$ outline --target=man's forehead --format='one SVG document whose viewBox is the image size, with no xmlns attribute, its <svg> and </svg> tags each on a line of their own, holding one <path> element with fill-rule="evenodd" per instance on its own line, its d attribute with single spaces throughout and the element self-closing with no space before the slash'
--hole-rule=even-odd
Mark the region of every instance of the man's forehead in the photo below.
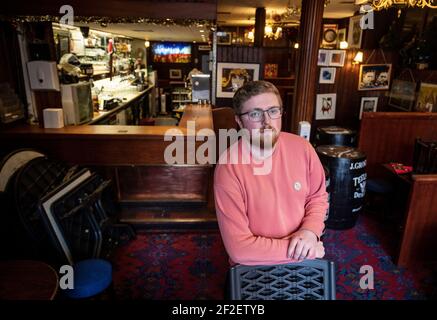
<svg viewBox="0 0 437 320">
<path fill-rule="evenodd" d="M 243 112 L 257 108 L 262 109 L 266 109 L 273 106 L 279 106 L 279 101 L 275 93 L 267 92 L 269 93 L 262 93 L 258 95 L 252 97 L 246 101 L 243 105 Z"/>
</svg>

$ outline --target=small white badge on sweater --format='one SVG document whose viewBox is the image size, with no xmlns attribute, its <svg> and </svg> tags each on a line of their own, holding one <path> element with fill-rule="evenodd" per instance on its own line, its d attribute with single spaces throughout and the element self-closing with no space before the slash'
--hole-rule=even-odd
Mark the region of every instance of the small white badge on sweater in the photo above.
<svg viewBox="0 0 437 320">
<path fill-rule="evenodd" d="M 298 191 L 301 189 L 301 183 L 299 182 L 295 182 L 294 184 L 294 188 L 297 192 Z"/>
</svg>

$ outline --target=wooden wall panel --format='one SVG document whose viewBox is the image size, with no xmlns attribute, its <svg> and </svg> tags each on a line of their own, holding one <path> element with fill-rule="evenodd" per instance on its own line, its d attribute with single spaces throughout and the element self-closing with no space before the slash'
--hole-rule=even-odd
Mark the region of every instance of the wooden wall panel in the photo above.
<svg viewBox="0 0 437 320">
<path fill-rule="evenodd" d="M 411 165 L 413 160 L 414 144 L 416 136 L 428 140 L 437 140 L 437 114 L 430 113 L 388 112 L 377 112 L 375 113 L 364 113 L 359 134 L 359 141 L 358 148 L 366 153 L 367 157 L 367 171 L 370 176 L 378 175 L 380 168 L 380 164 L 391 162 L 393 161 Z"/>
<path fill-rule="evenodd" d="M 121 202 L 136 202 L 159 201 L 184 201 L 207 202 L 207 188 L 204 187 L 208 185 L 210 166 L 204 166 L 126 166 L 124 167 L 116 167 L 117 173 L 117 181 Z"/>
</svg>

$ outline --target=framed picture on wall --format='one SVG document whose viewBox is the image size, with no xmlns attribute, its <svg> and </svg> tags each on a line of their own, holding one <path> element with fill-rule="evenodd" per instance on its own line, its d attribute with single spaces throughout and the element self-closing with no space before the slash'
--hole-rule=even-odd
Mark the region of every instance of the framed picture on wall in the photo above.
<svg viewBox="0 0 437 320">
<path fill-rule="evenodd" d="M 362 91 L 369 90 L 388 90 L 390 85 L 390 78 L 392 66 L 391 64 L 371 64 L 365 65 L 360 65 L 359 79 L 358 84 L 358 90 Z"/>
<path fill-rule="evenodd" d="M 232 35 L 230 32 L 226 32 L 222 31 L 223 32 L 217 32 L 217 44 L 220 45 L 231 45 L 232 39 Z"/>
<path fill-rule="evenodd" d="M 388 104 L 393 107 L 403 110 L 407 111 L 411 111 L 415 101 L 416 83 L 417 82 L 407 81 L 395 79 L 392 84 L 391 89 L 389 96 L 389 100 Z"/>
<path fill-rule="evenodd" d="M 346 28 L 341 28 L 343 29 L 339 29 L 337 35 L 337 47 L 340 47 L 340 42 L 347 41 L 346 36 Z"/>
<path fill-rule="evenodd" d="M 338 25 L 336 24 L 325 24 L 323 25 L 322 44 L 322 48 L 331 48 L 331 49 L 335 48 L 337 43 L 337 39 Z"/>
<path fill-rule="evenodd" d="M 266 63 L 264 66 L 264 78 L 276 78 L 278 75 L 278 64 L 276 64 Z"/>
<path fill-rule="evenodd" d="M 417 100 L 415 108 L 416 111 L 423 112 L 437 112 L 437 84 L 423 83 L 421 83 Z"/>
<path fill-rule="evenodd" d="M 362 29 L 360 26 L 360 20 L 362 16 L 358 15 L 359 16 L 354 16 L 350 18 L 349 22 L 348 39 L 348 44 L 349 48 L 359 48 L 361 47 L 362 35 Z"/>
<path fill-rule="evenodd" d="M 378 100 L 378 97 L 361 97 L 361 104 L 360 108 L 359 119 L 363 118 L 362 117 L 362 113 L 365 112 L 376 112 Z"/>
<path fill-rule="evenodd" d="M 220 63 L 220 61 L 217 65 L 217 92 L 216 96 L 223 98 L 232 98 L 235 92 L 242 86 L 247 82 L 251 81 L 255 81 L 259 80 L 259 70 L 260 66 L 259 64 L 239 63 Z"/>
<path fill-rule="evenodd" d="M 169 72 L 169 78 L 172 79 L 181 79 L 182 77 L 182 73 L 181 69 L 170 69 Z"/>
<path fill-rule="evenodd" d="M 318 60 L 317 65 L 320 66 L 328 66 L 330 61 L 330 58 L 331 50 L 319 49 L 318 56 Z"/>
<path fill-rule="evenodd" d="M 320 72 L 319 83 L 324 84 L 331 84 L 335 83 L 335 80 L 336 68 L 332 67 L 322 67 L 321 69 L 320 67 Z"/>
<path fill-rule="evenodd" d="M 316 120 L 320 120 L 335 119 L 336 98 L 336 94 L 335 93 L 331 93 L 329 94 L 317 94 L 316 107 Z"/>
<path fill-rule="evenodd" d="M 329 66 L 342 67 L 344 66 L 346 51 L 344 50 L 331 50 L 330 55 Z"/>
</svg>

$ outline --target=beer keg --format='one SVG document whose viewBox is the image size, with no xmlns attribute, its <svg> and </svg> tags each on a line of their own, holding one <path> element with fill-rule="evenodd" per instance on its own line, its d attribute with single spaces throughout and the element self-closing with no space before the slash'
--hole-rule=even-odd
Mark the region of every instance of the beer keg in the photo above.
<svg viewBox="0 0 437 320">
<path fill-rule="evenodd" d="M 316 140 L 315 142 L 316 146 L 325 145 L 336 145 L 349 146 L 354 147 L 356 144 L 356 131 L 346 128 L 335 126 L 329 126 L 327 127 L 321 127 L 317 128 L 316 133 Z"/>
<path fill-rule="evenodd" d="M 366 157 L 364 153 L 357 149 L 346 146 L 325 145 L 315 148 L 323 165 L 329 169 L 329 197 L 329 216 L 325 223 L 327 228 L 332 229 L 346 229 L 351 228 L 355 225 L 358 215 L 363 210 L 364 199 L 366 187 Z"/>
</svg>

